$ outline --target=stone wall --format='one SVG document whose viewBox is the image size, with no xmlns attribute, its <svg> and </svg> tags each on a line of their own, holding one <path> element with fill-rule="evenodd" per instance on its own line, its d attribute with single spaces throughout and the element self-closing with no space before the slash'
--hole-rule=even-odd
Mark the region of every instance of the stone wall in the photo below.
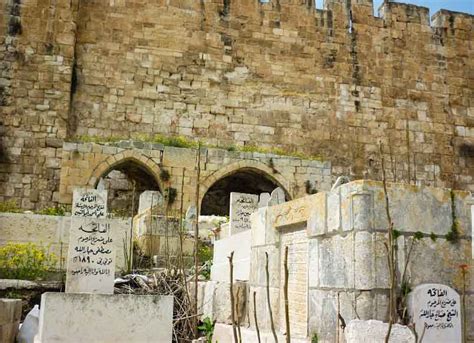
<svg viewBox="0 0 474 343">
<path fill-rule="evenodd" d="M 381 183 L 370 181 L 356 181 L 341 186 L 330 192 L 325 192 L 259 210 L 252 217 L 252 251 L 250 266 L 249 295 L 256 292 L 259 327 L 263 330 L 270 330 L 266 299 L 265 252 L 269 258 L 270 288 L 274 320 L 280 332 L 284 333 L 282 282 L 283 278 L 282 257 L 285 246 L 289 247 L 289 271 L 291 276 L 289 306 L 296 321 L 292 321 L 292 331 L 296 337 L 304 336 L 304 325 L 307 325 L 309 337 L 316 332 L 321 342 L 332 342 L 343 335 L 337 323 L 338 310 L 346 322 L 358 318 L 364 320 L 373 319 L 387 321 L 389 278 L 384 244 L 388 225 L 385 212 L 385 201 Z M 470 197 L 468 193 L 439 188 L 419 187 L 401 184 L 389 184 L 388 191 L 394 228 L 400 232 L 398 239 L 398 272 L 402 273 L 416 231 L 422 237 L 416 241 L 407 266 L 407 274 L 410 285 L 415 286 L 424 283 L 443 283 L 461 292 L 463 285 L 459 266 L 465 264 L 472 265 L 472 233 Z M 466 288 L 467 304 L 474 302 L 474 290 L 473 279 L 468 276 Z M 472 309 L 467 305 L 468 330 L 470 339 L 474 339 L 474 326 Z M 459 236 L 455 242 L 448 241 L 447 237 L 453 226 L 453 217 L 457 225 Z M 250 324 L 253 328 L 253 302 L 248 302 Z M 297 317 L 307 313 L 304 319 Z"/>
<path fill-rule="evenodd" d="M 61 170 L 59 193 L 60 203 L 71 204 L 73 189 L 77 187 L 96 187 L 98 181 L 106 172 L 123 163 L 131 161 L 148 172 L 150 177 L 155 179 L 162 191 L 169 186 L 177 189 L 177 196 L 172 208 L 179 209 L 182 197 L 184 208 L 194 204 L 197 175 L 197 149 L 172 147 L 159 144 L 128 141 L 124 141 L 115 144 L 75 143 L 66 143 L 62 149 Z M 319 190 L 328 190 L 331 185 L 331 163 L 323 161 L 304 159 L 296 157 L 284 156 L 268 153 L 229 151 L 223 149 L 209 148 L 201 148 L 200 200 L 214 183 L 220 179 L 237 171 L 244 170 L 251 170 L 273 181 L 277 186 L 281 186 L 290 198 L 302 196 L 307 192 L 304 185 L 307 180 Z M 160 173 L 163 169 L 170 173 L 170 180 L 165 182 L 161 178 Z"/>
<path fill-rule="evenodd" d="M 48 247 L 50 252 L 55 254 L 58 258 L 58 268 L 66 271 L 66 265 L 68 253 L 70 222 L 71 224 L 71 217 L 39 215 L 33 214 L 0 213 L 0 246 L 10 243 L 33 243 L 41 246 Z M 119 239 L 116 243 L 116 268 L 119 270 L 125 268 L 124 243 L 128 241 L 125 237 L 129 237 L 130 227 L 130 221 L 119 219 L 109 219 L 112 229 L 117 230 Z"/>
<path fill-rule="evenodd" d="M 256 0 L 223 1 L 219 0 L 95 1 L 59 0 L 52 4 L 35 0 L 0 0 L 0 57 L 2 72 L 0 76 L 1 126 L 0 199 L 17 199 L 24 208 L 38 208 L 61 201 L 60 180 L 63 142 L 77 136 L 134 137 L 159 133 L 199 138 L 213 145 L 253 145 L 319 155 L 332 163 L 332 174 L 379 179 L 378 142 L 384 142 L 391 180 L 411 180 L 431 185 L 473 190 L 474 122 L 473 88 L 468 71 L 473 68 L 472 33 L 474 16 L 442 10 L 430 18 L 427 8 L 388 2 L 380 9 L 381 17 L 373 17 L 372 0 L 349 1 L 326 0 L 324 10 L 317 10 L 299 0 L 273 0 L 263 4 Z"/>
</svg>

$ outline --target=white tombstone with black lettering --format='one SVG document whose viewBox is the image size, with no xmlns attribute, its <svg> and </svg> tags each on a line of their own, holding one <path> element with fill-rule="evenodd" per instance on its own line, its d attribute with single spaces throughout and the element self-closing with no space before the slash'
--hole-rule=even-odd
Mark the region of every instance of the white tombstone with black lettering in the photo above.
<svg viewBox="0 0 474 343">
<path fill-rule="evenodd" d="M 460 297 L 458 293 L 450 287 L 442 284 L 423 284 L 416 287 L 410 292 L 408 300 L 408 308 L 411 321 L 415 324 L 415 329 L 420 340 L 424 343 L 433 343 L 437 342 L 452 343 L 461 343 L 462 339 L 462 327 Z"/>
<path fill-rule="evenodd" d="M 80 217 L 71 217 L 71 223 L 66 282 L 66 293 L 82 293 L 113 294 L 114 286 L 116 255 L 116 238 L 113 229 L 107 219 Z"/>
<path fill-rule="evenodd" d="M 74 189 L 73 193 L 72 216 L 77 217 L 85 217 L 102 218 L 106 218 L 107 212 L 107 191 L 103 190 L 89 189 L 78 188 Z"/>
<path fill-rule="evenodd" d="M 254 194 L 239 193 L 235 192 L 230 192 L 230 235 L 231 235 L 251 229 L 250 215 L 258 209 L 259 196 Z"/>
<path fill-rule="evenodd" d="M 73 207 L 71 221 L 66 278 L 66 293 L 84 293 L 113 294 L 116 258 L 116 238 L 115 231 L 110 225 L 110 221 L 106 220 L 107 212 L 107 191 L 92 189 L 75 189 L 73 197 Z"/>
</svg>

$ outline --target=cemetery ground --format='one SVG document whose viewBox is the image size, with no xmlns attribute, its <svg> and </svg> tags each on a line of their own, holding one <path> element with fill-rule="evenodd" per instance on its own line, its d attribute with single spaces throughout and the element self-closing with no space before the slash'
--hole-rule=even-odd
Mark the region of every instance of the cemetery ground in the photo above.
<svg viewBox="0 0 474 343">
<path fill-rule="evenodd" d="M 113 218 L 108 211 L 106 190 L 76 188 L 70 215 L 47 216 L 28 213 L 2 213 L 1 218 L 3 237 L 13 228 L 29 236 L 42 230 L 49 239 L 49 244 L 10 242 L 0 248 L 1 278 L 0 282 L 2 342 L 31 342 L 190 342 L 198 339 L 202 342 L 466 342 L 472 341 L 473 301 L 472 292 L 471 249 L 472 201 L 468 193 L 449 190 L 372 181 L 357 181 L 335 185 L 332 190 L 289 201 L 281 189 L 261 194 L 230 193 L 230 218 L 197 216 L 192 206 L 178 215 L 167 210 L 167 200 L 158 193 L 143 192 L 138 199 L 140 210 L 133 220 Z"/>
</svg>

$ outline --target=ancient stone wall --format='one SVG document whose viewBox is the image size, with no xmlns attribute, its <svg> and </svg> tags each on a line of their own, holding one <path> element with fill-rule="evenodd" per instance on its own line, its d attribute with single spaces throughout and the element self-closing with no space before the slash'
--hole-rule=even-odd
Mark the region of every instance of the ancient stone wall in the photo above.
<svg viewBox="0 0 474 343">
<path fill-rule="evenodd" d="M 60 200 L 59 186 L 62 142 L 77 136 L 134 137 L 159 133 L 199 138 L 213 145 L 255 145 L 319 155 L 333 163 L 332 175 L 380 178 L 379 141 L 383 142 L 389 178 L 464 189 L 474 190 L 474 99 L 471 73 L 473 66 L 473 16 L 443 10 L 435 14 L 431 23 L 427 8 L 389 2 L 381 8 L 381 17 L 374 17 L 371 0 L 326 0 L 325 10 L 316 10 L 301 0 L 274 0 L 264 4 L 256 0 L 159 0 L 153 1 L 133 0 L 85 1 L 0 0 L 1 69 L 0 84 L 2 145 L 0 171 L 0 198 L 21 200 L 24 208 L 40 207 Z"/>
</svg>

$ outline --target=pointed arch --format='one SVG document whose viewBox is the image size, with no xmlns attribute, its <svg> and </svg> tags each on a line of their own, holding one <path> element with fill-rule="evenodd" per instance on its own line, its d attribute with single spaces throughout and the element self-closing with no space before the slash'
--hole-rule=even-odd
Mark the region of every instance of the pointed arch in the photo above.
<svg viewBox="0 0 474 343">
<path fill-rule="evenodd" d="M 158 186 L 161 192 L 163 189 L 160 180 L 160 172 L 161 170 L 158 164 L 149 157 L 136 151 L 130 150 L 126 150 L 119 153 L 108 157 L 97 165 L 92 172 L 89 178 L 88 187 L 95 188 L 102 177 L 118 167 L 125 164 L 130 163 L 134 164 L 145 171 L 154 178 L 154 181 Z"/>
<path fill-rule="evenodd" d="M 253 160 L 242 160 L 228 165 L 218 170 L 206 178 L 200 185 L 200 203 L 201 213 L 210 214 L 212 206 L 212 214 L 218 214 L 223 215 L 223 212 L 228 210 L 230 192 L 239 192 L 257 194 L 265 192 L 271 192 L 274 188 L 279 187 L 283 189 L 286 194 L 287 200 L 291 199 L 291 191 L 290 184 L 282 175 L 263 163 Z"/>
</svg>

